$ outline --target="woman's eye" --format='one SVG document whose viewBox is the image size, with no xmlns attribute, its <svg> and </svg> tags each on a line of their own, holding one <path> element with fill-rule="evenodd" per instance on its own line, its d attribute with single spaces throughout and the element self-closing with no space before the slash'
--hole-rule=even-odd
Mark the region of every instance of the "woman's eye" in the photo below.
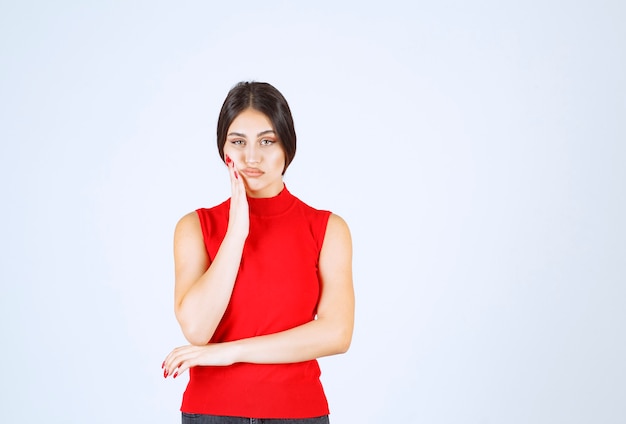
<svg viewBox="0 0 626 424">
<path fill-rule="evenodd" d="M 238 139 L 233 139 L 235 140 L 231 140 L 231 143 L 235 145 L 243 145 L 245 143 L 244 140 Z"/>
<path fill-rule="evenodd" d="M 274 140 L 266 139 L 262 139 L 260 142 L 261 145 L 270 145 L 274 143 Z"/>
</svg>

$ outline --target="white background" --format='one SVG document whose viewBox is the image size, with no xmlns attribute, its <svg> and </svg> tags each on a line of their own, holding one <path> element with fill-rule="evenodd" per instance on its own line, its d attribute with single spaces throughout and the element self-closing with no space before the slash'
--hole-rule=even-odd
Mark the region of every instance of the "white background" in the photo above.
<svg viewBox="0 0 626 424">
<path fill-rule="evenodd" d="M 186 378 L 163 381 L 160 364 L 170 349 L 184 342 L 173 315 L 172 236 L 176 220 L 194 208 L 214 205 L 228 197 L 227 177 L 214 145 L 217 114 L 227 91 L 239 80 L 269 81 L 282 91 L 292 107 L 298 133 L 298 153 L 285 178 L 291 191 L 309 204 L 336 212 L 347 220 L 354 236 L 354 267 L 358 306 L 353 344 L 348 354 L 320 360 L 334 423 L 622 423 L 626 421 L 626 24 L 626 7 L 622 1 L 445 1 L 433 2 L 316 2 L 2 1 L 0 12 L 1 334 L 0 422 L 101 423 L 175 423 Z"/>
</svg>

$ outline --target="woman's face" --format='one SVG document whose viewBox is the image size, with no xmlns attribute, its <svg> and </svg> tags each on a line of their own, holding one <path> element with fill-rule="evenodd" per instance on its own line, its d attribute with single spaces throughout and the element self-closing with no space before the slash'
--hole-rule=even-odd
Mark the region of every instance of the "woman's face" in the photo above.
<svg viewBox="0 0 626 424">
<path fill-rule="evenodd" d="M 227 132 L 226 142 L 224 146 L 224 154 L 232 159 L 239 174 L 243 179 L 246 186 L 247 192 L 250 197 L 272 197 L 278 195 L 283 188 L 282 174 L 285 166 L 285 154 L 280 141 L 268 117 L 255 109 L 249 108 L 239 114 L 232 122 Z"/>
</svg>

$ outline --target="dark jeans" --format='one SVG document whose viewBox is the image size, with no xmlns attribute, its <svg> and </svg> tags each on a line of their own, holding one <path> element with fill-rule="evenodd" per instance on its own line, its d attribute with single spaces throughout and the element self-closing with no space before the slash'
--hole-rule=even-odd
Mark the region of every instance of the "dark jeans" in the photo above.
<svg viewBox="0 0 626 424">
<path fill-rule="evenodd" d="M 329 420 L 328 416 L 302 419 L 263 419 L 210 415 L 198 414 L 191 414 L 182 412 L 182 424 L 329 424 Z"/>
</svg>

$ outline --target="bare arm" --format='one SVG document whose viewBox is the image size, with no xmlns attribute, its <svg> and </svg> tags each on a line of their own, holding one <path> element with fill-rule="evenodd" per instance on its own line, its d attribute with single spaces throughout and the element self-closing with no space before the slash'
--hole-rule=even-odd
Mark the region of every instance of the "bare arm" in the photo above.
<svg viewBox="0 0 626 424">
<path fill-rule="evenodd" d="M 248 208 L 243 181 L 234 177 L 234 165 L 229 165 L 232 191 L 228 230 L 212 263 L 207 255 L 198 216 L 193 212 L 183 217 L 176 226 L 174 239 L 175 283 L 175 314 L 185 337 L 192 345 L 202 346 L 207 344 L 211 338 L 225 311 L 231 296 L 241 260 L 244 244 L 248 234 L 249 224 Z"/>
<path fill-rule="evenodd" d="M 214 344 L 202 347 L 192 346 L 184 346 L 176 349 L 166 358 L 165 368 L 168 375 L 174 370 L 178 375 L 190 367 L 200 365 L 227 365 L 237 362 L 264 363 L 286 363 L 299 362 L 345 352 L 350 346 L 354 322 L 354 296 L 352 276 L 352 244 L 349 230 L 342 218 L 332 214 L 329 220 L 321 253 L 319 265 L 322 290 L 316 320 L 282 332 L 225 343 Z"/>
<path fill-rule="evenodd" d="M 212 336 L 214 331 L 222 317 L 230 299 L 239 266 L 243 249 L 243 242 L 233 237 L 225 237 L 213 262 L 211 264 L 206 252 L 198 215 L 194 212 L 183 217 L 178 223 L 175 233 L 175 313 L 184 335 L 189 342 L 194 345 L 206 345 Z"/>
</svg>

